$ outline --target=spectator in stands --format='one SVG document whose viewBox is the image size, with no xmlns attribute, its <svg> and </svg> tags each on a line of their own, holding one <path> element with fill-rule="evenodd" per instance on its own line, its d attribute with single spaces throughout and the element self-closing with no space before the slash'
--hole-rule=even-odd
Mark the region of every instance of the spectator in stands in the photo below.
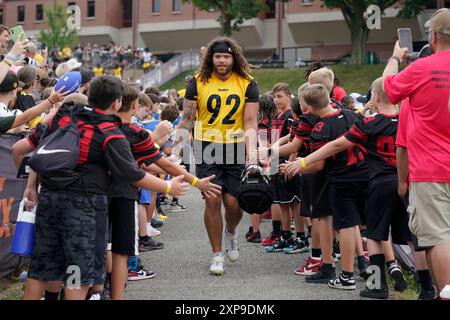
<svg viewBox="0 0 450 320">
<path fill-rule="evenodd" d="M 419 246 L 426 248 L 427 256 L 431 274 L 439 290 L 450 283 L 450 215 L 450 171 L 448 167 L 450 160 L 450 127 L 449 94 L 450 81 L 448 76 L 443 76 L 450 74 L 450 9 L 443 8 L 434 13 L 426 25 L 429 29 L 429 43 L 434 54 L 428 57 L 417 60 L 399 73 L 399 64 L 408 56 L 407 48 L 400 48 L 399 42 L 396 43 L 391 57 L 383 73 L 384 81 L 384 89 L 389 100 L 396 104 L 409 97 L 409 105 L 413 130 L 408 132 L 407 145 L 409 160 L 409 199 L 410 227 L 412 232 L 417 236 Z M 407 193 L 408 188 L 406 183 L 400 189 L 401 196 Z"/>
</svg>

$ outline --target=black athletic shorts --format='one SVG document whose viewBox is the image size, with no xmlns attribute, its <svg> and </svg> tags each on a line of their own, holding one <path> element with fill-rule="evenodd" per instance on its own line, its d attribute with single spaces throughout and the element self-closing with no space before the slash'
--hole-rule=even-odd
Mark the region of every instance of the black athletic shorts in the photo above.
<svg viewBox="0 0 450 320">
<path fill-rule="evenodd" d="M 313 175 L 311 174 L 301 175 L 301 189 L 300 187 L 301 194 L 300 192 L 301 198 L 301 207 L 300 216 L 305 217 L 312 217 L 312 212 L 311 208 L 312 204 L 312 191 Z"/>
<path fill-rule="evenodd" d="M 312 196 L 311 200 L 312 204 L 312 218 L 318 218 L 330 216 L 332 215 L 331 209 L 328 196 L 329 190 L 329 184 L 327 180 L 327 174 L 325 170 L 312 174 L 311 184 Z"/>
<path fill-rule="evenodd" d="M 79 280 L 80 285 L 103 284 L 105 268 L 105 259 L 101 259 L 100 251 L 105 258 L 106 249 L 107 195 L 88 195 L 80 192 L 64 191 L 53 191 L 42 188 L 39 197 L 36 214 L 34 248 L 28 274 L 29 278 L 44 281 L 66 281 L 69 277 L 69 283 Z"/>
<path fill-rule="evenodd" d="M 135 200 L 123 198 L 111 198 L 109 205 L 109 228 L 111 244 L 111 252 L 124 255 L 139 255 L 138 248 L 138 219 L 137 204 Z"/>
<path fill-rule="evenodd" d="M 392 179 L 377 179 L 369 182 L 366 200 L 367 238 L 379 241 L 387 241 L 391 230 L 392 242 L 396 244 L 406 244 L 407 241 L 411 241 L 411 232 L 408 225 L 408 215 L 404 203 L 398 194 L 398 182 L 396 176 L 392 176 Z"/>
<path fill-rule="evenodd" d="M 300 176 L 296 175 L 289 181 L 285 181 L 284 175 L 278 173 L 272 176 L 272 183 L 274 190 L 274 203 L 279 204 L 289 204 L 294 201 L 301 202 L 301 194 L 300 190 L 301 186 Z"/>
<path fill-rule="evenodd" d="M 333 223 L 335 230 L 353 227 L 359 225 L 364 224 L 365 206 L 365 199 L 368 182 L 329 182 L 329 191 L 328 196 L 333 216 Z"/>
<path fill-rule="evenodd" d="M 194 142 L 194 153 L 196 165 L 196 176 L 201 179 L 213 175 L 217 176 L 212 181 L 212 182 L 221 186 L 222 188 L 222 193 L 228 193 L 237 198 L 240 188 L 241 173 L 245 170 L 245 143 L 229 144 L 217 144 L 196 140 Z"/>
</svg>

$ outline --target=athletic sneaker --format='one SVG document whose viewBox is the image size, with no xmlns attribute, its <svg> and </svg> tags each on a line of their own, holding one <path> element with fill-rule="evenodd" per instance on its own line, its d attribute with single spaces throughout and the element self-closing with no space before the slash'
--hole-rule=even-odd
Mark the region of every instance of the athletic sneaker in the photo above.
<svg viewBox="0 0 450 320">
<path fill-rule="evenodd" d="M 227 231 L 225 227 L 224 229 L 224 234 L 226 249 L 226 254 L 228 258 L 231 262 L 236 262 L 239 258 L 239 244 L 237 238 L 238 240 L 238 234 L 237 230 L 232 234 Z"/>
<path fill-rule="evenodd" d="M 187 209 L 186 207 L 178 203 L 178 201 L 173 201 L 170 205 L 167 210 L 168 210 L 172 212 L 179 212 L 186 211 Z"/>
<path fill-rule="evenodd" d="M 322 266 L 319 271 L 312 275 L 305 277 L 305 282 L 310 283 L 321 284 L 325 284 L 330 282 L 335 276 L 335 268 L 332 268 L 331 272 L 325 272 Z"/>
<path fill-rule="evenodd" d="M 394 265 L 390 268 L 389 268 L 388 272 L 391 278 L 393 279 L 394 283 L 394 290 L 398 292 L 402 292 L 406 290 L 408 285 L 405 279 L 401 270 L 398 266 L 399 265 Z"/>
<path fill-rule="evenodd" d="M 308 276 L 313 275 L 319 271 L 322 265 L 322 263 L 321 259 L 311 258 L 313 257 L 309 257 L 303 265 L 296 269 L 294 269 L 294 273 L 297 275 Z"/>
<path fill-rule="evenodd" d="M 224 269 L 224 255 L 221 253 L 217 254 L 214 254 L 211 261 L 210 270 L 210 274 L 214 275 L 219 276 L 223 274 L 225 270 Z"/>
<path fill-rule="evenodd" d="M 261 236 L 260 231 L 258 231 L 250 234 L 246 237 L 247 241 L 248 242 L 257 243 L 261 243 Z"/>
<path fill-rule="evenodd" d="M 148 236 L 153 237 L 161 234 L 161 231 L 158 230 L 154 228 L 151 224 L 152 223 L 147 223 L 147 232 Z"/>
<path fill-rule="evenodd" d="M 272 218 L 271 211 L 269 210 L 265 212 L 264 212 L 261 217 L 263 218 L 261 219 L 270 219 Z"/>
<path fill-rule="evenodd" d="M 163 214 L 165 213 L 159 212 L 158 212 L 156 216 L 156 219 L 163 222 L 166 222 L 168 219 L 167 215 Z"/>
<path fill-rule="evenodd" d="M 265 252 L 280 252 L 284 251 L 284 249 L 289 247 L 294 241 L 291 237 L 290 239 L 285 240 L 281 239 L 276 243 L 270 246 L 266 246 L 265 250 L 267 251 Z"/>
<path fill-rule="evenodd" d="M 101 296 L 100 293 L 94 293 L 94 295 L 93 293 L 89 299 L 90 300 L 101 300 Z"/>
<path fill-rule="evenodd" d="M 161 242 L 155 241 L 150 236 L 148 241 L 139 240 L 139 252 L 144 252 L 149 251 L 162 249 L 164 248 L 164 244 Z"/>
<path fill-rule="evenodd" d="M 155 272 L 148 270 L 144 269 L 143 265 L 139 266 L 137 270 L 129 270 L 128 273 L 128 281 L 136 281 L 148 279 L 151 279 L 155 277 Z"/>
<path fill-rule="evenodd" d="M 331 288 L 343 290 L 355 290 L 356 288 L 356 283 L 354 277 L 344 277 L 342 273 L 340 276 L 335 279 L 333 279 L 328 282 L 328 286 Z"/>
<path fill-rule="evenodd" d="M 253 228 L 254 227 L 250 226 L 246 234 L 245 235 L 246 238 L 251 234 L 253 233 Z"/>
<path fill-rule="evenodd" d="M 309 246 L 302 240 L 298 238 L 296 238 L 288 247 L 283 249 L 283 252 L 287 254 L 291 254 L 304 253 L 309 251 Z"/>
<path fill-rule="evenodd" d="M 162 221 L 157 220 L 153 218 L 151 220 L 151 226 L 154 228 L 161 228 L 164 224 L 164 222 Z"/>
<path fill-rule="evenodd" d="M 333 261 L 334 263 L 338 263 L 340 258 L 341 258 L 341 255 L 338 253 L 333 253 L 332 255 Z"/>
<path fill-rule="evenodd" d="M 418 300 L 434 300 L 436 296 L 436 292 L 434 288 L 434 286 L 431 290 L 427 290 L 423 288 L 420 289 L 420 294 L 419 292 Z"/>
<path fill-rule="evenodd" d="M 360 291 L 360 297 L 375 299 L 388 299 L 389 297 L 389 292 L 387 287 L 386 287 L 379 289 L 370 289 L 366 287 L 366 288 Z"/>
<path fill-rule="evenodd" d="M 269 237 L 263 239 L 262 241 L 262 245 L 265 246 L 269 246 L 273 245 L 281 240 L 281 235 L 275 235 L 271 232 Z"/>
</svg>

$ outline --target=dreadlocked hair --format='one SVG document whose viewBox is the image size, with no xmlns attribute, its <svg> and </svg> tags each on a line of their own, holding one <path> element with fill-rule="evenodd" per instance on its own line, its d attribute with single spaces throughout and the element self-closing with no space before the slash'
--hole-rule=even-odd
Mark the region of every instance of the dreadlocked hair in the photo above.
<svg viewBox="0 0 450 320">
<path fill-rule="evenodd" d="M 305 69 L 304 74 L 306 80 L 307 82 L 311 73 L 322 68 L 326 66 L 324 62 L 323 62 L 319 59 L 320 60 L 315 60 L 312 64 Z"/>
<path fill-rule="evenodd" d="M 259 100 L 259 104 L 260 108 L 259 109 L 261 116 L 261 118 L 266 118 L 271 119 L 275 113 L 276 112 L 276 108 L 273 97 L 273 94 L 269 91 L 260 96 Z"/>
<path fill-rule="evenodd" d="M 250 69 L 247 61 L 243 55 L 242 50 L 235 40 L 231 38 L 225 37 L 217 37 L 208 44 L 206 50 L 205 55 L 199 69 L 199 78 L 202 82 L 206 82 L 210 79 L 214 69 L 213 60 L 213 49 L 215 45 L 221 43 L 226 44 L 230 47 L 232 51 L 233 61 L 233 66 L 232 70 L 240 76 L 247 80 L 251 80 L 249 75 Z"/>
</svg>

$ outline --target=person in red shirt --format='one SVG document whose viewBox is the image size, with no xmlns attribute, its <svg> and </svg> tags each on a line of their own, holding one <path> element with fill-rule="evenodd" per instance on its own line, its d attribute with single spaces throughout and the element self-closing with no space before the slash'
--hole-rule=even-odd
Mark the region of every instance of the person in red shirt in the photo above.
<svg viewBox="0 0 450 320">
<path fill-rule="evenodd" d="M 439 9 L 425 26 L 429 28 L 429 43 L 434 53 L 428 57 L 417 60 L 398 74 L 398 66 L 407 55 L 407 48 L 400 48 L 398 41 L 394 49 L 393 54 L 386 67 L 383 74 L 384 91 L 391 102 L 396 104 L 409 97 L 409 102 L 411 125 L 415 130 L 407 130 L 407 143 L 409 162 L 409 174 L 410 188 L 409 199 L 410 227 L 412 232 L 417 236 L 419 245 L 426 248 L 430 270 L 439 290 L 450 283 L 450 219 L 450 170 L 448 166 L 450 158 L 450 113 L 448 108 L 450 89 L 450 9 Z"/>
<path fill-rule="evenodd" d="M 339 102 L 341 102 L 344 97 L 348 95 L 347 94 L 343 87 L 340 86 L 340 81 L 336 76 L 334 79 L 334 87 L 332 93 L 332 98 Z"/>
</svg>

